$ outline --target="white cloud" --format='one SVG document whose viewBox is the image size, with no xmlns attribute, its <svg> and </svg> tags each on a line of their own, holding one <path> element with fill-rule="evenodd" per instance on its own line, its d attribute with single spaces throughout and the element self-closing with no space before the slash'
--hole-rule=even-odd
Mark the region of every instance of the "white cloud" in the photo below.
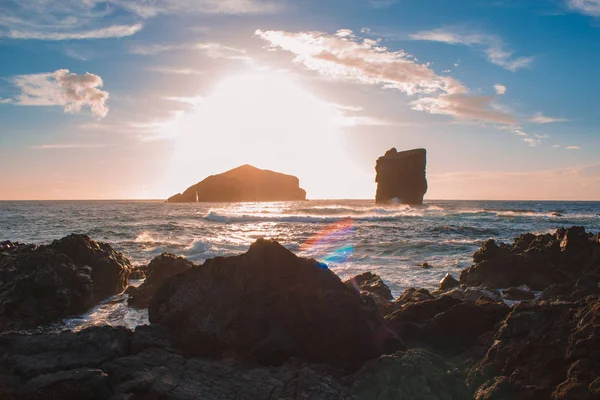
<svg viewBox="0 0 600 400">
<path fill-rule="evenodd" d="M 435 97 L 425 97 L 411 102 L 413 109 L 427 112 L 435 114 L 451 115 L 458 119 L 469 120 L 476 120 L 484 122 L 511 125 L 516 123 L 515 119 L 510 115 L 494 109 L 492 105 L 493 98 L 484 96 L 475 96 L 462 93 L 452 93 L 450 94 L 445 94 Z"/>
<path fill-rule="evenodd" d="M 507 92 L 507 88 L 505 85 L 497 84 L 493 86 L 495 90 L 498 95 L 503 95 Z"/>
<path fill-rule="evenodd" d="M 180 75 L 201 75 L 205 73 L 204 71 L 190 68 L 181 68 L 165 66 L 157 66 L 153 67 L 149 67 L 148 70 L 155 72 L 167 74 Z"/>
<path fill-rule="evenodd" d="M 488 61 L 501 67 L 514 72 L 519 69 L 529 66 L 533 61 L 534 57 L 515 57 L 512 51 L 507 50 L 503 41 L 497 36 L 474 33 L 457 33 L 450 29 L 435 29 L 433 30 L 418 32 L 409 36 L 414 40 L 433 41 L 456 45 L 463 45 L 480 48 L 487 56 Z"/>
<path fill-rule="evenodd" d="M 580 150 L 581 148 L 580 146 L 576 146 L 572 145 L 573 146 L 566 146 L 565 149 L 570 150 Z"/>
<path fill-rule="evenodd" d="M 600 16 L 600 0 L 567 0 L 567 5 L 573 10 L 592 16 L 596 16 L 596 17 Z"/>
<path fill-rule="evenodd" d="M 117 0 L 16 0 L 0 2 L 0 37 L 15 39 L 59 40 L 98 39 L 132 36 L 144 27 L 140 20 L 154 17 L 160 14 L 260 14 L 277 12 L 284 7 L 287 0 Z M 108 25 L 108 19 L 117 14 L 123 25 Z"/>
<path fill-rule="evenodd" d="M 565 122 L 569 120 L 568 119 L 560 118 L 549 117 L 544 115 L 540 112 L 539 112 L 534 115 L 534 116 L 530 118 L 530 121 L 535 123 L 542 124 L 561 122 Z"/>
<path fill-rule="evenodd" d="M 215 59 L 227 59 L 248 60 L 249 58 L 246 54 L 245 50 L 228 46 L 213 42 L 199 42 L 195 43 L 173 44 L 139 44 L 132 46 L 130 51 L 134 54 L 139 55 L 150 56 L 172 51 L 193 50 L 201 51 L 209 57 Z"/>
<path fill-rule="evenodd" d="M 65 112 L 73 113 L 78 112 L 85 106 L 90 108 L 91 112 L 100 118 L 106 116 L 109 110 L 106 103 L 109 97 L 109 93 L 100 89 L 103 85 L 102 79 L 97 75 L 88 73 L 81 75 L 71 73 L 66 68 L 49 73 L 21 75 L 10 78 L 11 82 L 22 91 L 14 100 L 15 104 L 27 106 L 62 106 Z"/>
<path fill-rule="evenodd" d="M 52 32 L 30 31 L 9 30 L 8 32 L 0 32 L 0 37 L 4 36 L 11 39 L 30 39 L 56 41 L 69 40 L 100 39 L 125 37 L 134 35 L 143 28 L 143 24 L 138 23 L 133 25 L 115 25 L 103 28 L 85 31 L 71 32 Z"/>
<path fill-rule="evenodd" d="M 5 104 L 12 103 L 13 101 L 12 99 L 6 98 L 0 98 L 0 104 Z"/>
<path fill-rule="evenodd" d="M 63 144 L 51 144 L 35 146 L 29 147 L 32 149 L 44 150 L 63 149 L 67 149 L 90 148 L 95 148 L 108 147 L 108 144 L 94 144 L 72 143 L 67 143 Z"/>
<path fill-rule="evenodd" d="M 377 40 L 357 38 L 351 31 L 343 30 L 333 35 L 317 32 L 302 32 L 262 31 L 258 30 L 255 34 L 271 44 L 271 48 L 278 48 L 294 53 L 296 62 L 330 79 L 377 85 L 387 89 L 396 89 L 410 96 L 424 96 L 411 102 L 413 109 L 431 113 L 449 115 L 461 120 L 473 120 L 501 124 L 515 124 L 514 118 L 494 107 L 492 97 L 471 95 L 463 84 L 452 77 L 438 75 L 426 64 L 420 64 L 411 56 L 402 50 L 393 51 L 381 46 Z"/>
</svg>

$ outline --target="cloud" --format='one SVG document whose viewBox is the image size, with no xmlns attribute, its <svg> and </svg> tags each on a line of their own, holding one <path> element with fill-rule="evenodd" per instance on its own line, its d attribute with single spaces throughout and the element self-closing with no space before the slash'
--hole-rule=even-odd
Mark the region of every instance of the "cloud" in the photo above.
<svg viewBox="0 0 600 400">
<path fill-rule="evenodd" d="M 209 57 L 215 59 L 229 59 L 246 60 L 250 59 L 247 55 L 245 50 L 228 46 L 213 42 L 200 42 L 196 43 L 172 44 L 139 44 L 132 46 L 130 51 L 134 54 L 138 55 L 149 56 L 157 55 L 166 52 L 188 50 L 194 50 L 201 51 Z"/>
<path fill-rule="evenodd" d="M 0 2 L 0 37 L 14 39 L 65 40 L 102 39 L 130 36 L 140 31 L 144 27 L 140 21 L 162 14 L 235 14 L 260 14 L 277 12 L 285 6 L 287 0 L 114 0 L 16 0 Z M 107 23 L 116 16 L 124 23 L 118 26 Z"/>
<path fill-rule="evenodd" d="M 567 119 L 561 118 L 556 118 L 545 116 L 540 112 L 539 112 L 534 115 L 534 116 L 530 118 L 530 121 L 535 123 L 542 124 L 561 122 L 565 122 L 570 120 Z"/>
<path fill-rule="evenodd" d="M 579 146 L 572 145 L 570 146 L 566 146 L 565 149 L 570 150 L 579 150 L 582 148 Z"/>
<path fill-rule="evenodd" d="M 12 99 L 6 98 L 0 98 L 0 104 L 5 104 L 12 103 L 13 101 Z"/>
<path fill-rule="evenodd" d="M 153 67 L 149 67 L 148 70 L 155 72 L 167 74 L 180 75 L 201 75 L 205 73 L 205 71 L 195 69 L 187 68 L 180 68 L 165 66 L 155 66 Z"/>
<path fill-rule="evenodd" d="M 270 43 L 272 48 L 279 48 L 293 53 L 297 63 L 330 79 L 377 85 L 387 89 L 394 89 L 411 96 L 422 96 L 410 103 L 413 109 L 430 113 L 448 115 L 461 120 L 474 120 L 498 124 L 515 124 L 515 120 L 510 115 L 499 110 L 493 105 L 493 98 L 469 94 L 467 89 L 462 83 L 451 77 L 438 75 L 426 64 L 417 63 L 414 57 L 401 50 L 392 51 L 380 45 L 378 40 L 362 39 L 354 35 L 353 31 L 341 30 L 334 34 L 329 34 L 318 32 L 301 32 L 265 31 L 257 30 L 256 35 Z"/>
<path fill-rule="evenodd" d="M 62 106 L 65 112 L 72 113 L 79 112 L 84 106 L 89 107 L 92 113 L 101 118 L 106 116 L 109 110 L 106 103 L 109 97 L 109 93 L 100 89 L 103 85 L 102 79 L 97 75 L 88 73 L 81 75 L 71 73 L 66 68 L 49 73 L 21 75 L 10 78 L 11 82 L 22 91 L 14 100 L 14 104 L 26 106 Z"/>
<path fill-rule="evenodd" d="M 493 86 L 495 90 L 498 95 L 503 95 L 507 92 L 507 88 L 505 85 L 497 84 Z"/>
<path fill-rule="evenodd" d="M 425 97 L 411 102 L 411 105 L 414 110 L 425 111 L 434 114 L 451 115 L 458 119 L 467 120 L 475 120 L 493 123 L 511 125 L 516 124 L 516 120 L 509 114 L 494 109 L 492 104 L 493 98 L 486 96 L 475 96 L 462 93 L 453 93 L 449 94 L 445 94 L 435 97 Z"/>
<path fill-rule="evenodd" d="M 35 146 L 29 147 L 32 149 L 43 150 L 66 149 L 92 148 L 97 148 L 108 147 L 108 144 L 92 144 L 70 143 L 66 143 L 64 144 L 51 144 Z"/>
<path fill-rule="evenodd" d="M 115 25 L 103 28 L 85 31 L 73 32 L 50 32 L 9 30 L 8 32 L 0 32 L 0 37 L 6 37 L 12 39 L 30 39 L 56 41 L 71 40 L 97 39 L 116 38 L 131 36 L 137 33 L 143 28 L 143 24 L 139 23 L 132 25 Z"/>
<path fill-rule="evenodd" d="M 468 33 L 464 34 L 455 32 L 450 29 L 436 29 L 432 30 L 418 32 L 410 35 L 411 39 L 415 40 L 432 41 L 456 45 L 464 45 L 481 49 L 487 56 L 488 61 L 501 67 L 514 72 L 519 69 L 529 66 L 533 61 L 535 57 L 515 57 L 512 51 L 507 50 L 503 40 L 496 36 L 473 33 Z"/>
<path fill-rule="evenodd" d="M 600 16 L 600 0 L 567 0 L 567 4 L 570 9 L 574 10 L 587 15 L 598 17 Z"/>
</svg>

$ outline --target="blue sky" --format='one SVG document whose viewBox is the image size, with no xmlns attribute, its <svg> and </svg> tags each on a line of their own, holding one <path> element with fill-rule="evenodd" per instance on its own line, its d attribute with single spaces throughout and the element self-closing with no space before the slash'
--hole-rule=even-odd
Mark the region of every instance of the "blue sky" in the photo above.
<svg viewBox="0 0 600 400">
<path fill-rule="evenodd" d="M 11 0 L 0 3 L 0 168 L 0 199 L 66 199 L 165 198 L 208 176 L 245 163 L 297 175 L 311 198 L 373 198 L 374 163 L 388 149 L 428 148 L 429 199 L 600 199 L 600 112 L 597 97 L 600 80 L 600 0 L 467 0 L 459 2 L 436 0 L 327 0 L 223 0 L 89 1 Z"/>
</svg>

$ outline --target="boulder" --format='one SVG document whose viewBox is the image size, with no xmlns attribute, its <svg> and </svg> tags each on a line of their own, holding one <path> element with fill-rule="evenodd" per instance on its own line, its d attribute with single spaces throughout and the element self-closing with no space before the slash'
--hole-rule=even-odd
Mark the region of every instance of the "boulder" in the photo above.
<svg viewBox="0 0 600 400">
<path fill-rule="evenodd" d="M 406 204 L 421 205 L 423 202 L 423 198 L 427 190 L 426 167 L 426 149 L 420 149 L 398 152 L 394 147 L 377 160 L 376 169 L 376 181 L 378 184 L 376 198 L 376 203 L 391 203 L 395 201 Z"/>
<path fill-rule="evenodd" d="M 496 392 L 501 393 L 508 388 L 521 399 L 593 399 L 598 398 L 594 384 L 600 373 L 600 298 L 596 296 L 588 296 L 585 300 L 574 302 L 547 302 L 535 303 L 523 302 L 514 307 L 497 332 L 487 354 L 471 369 L 467 383 L 481 394 L 478 398 L 503 398 L 499 395 L 491 396 Z"/>
<path fill-rule="evenodd" d="M 128 276 L 132 266 L 128 259 L 121 254 L 114 251 L 110 245 L 105 243 L 93 241 L 86 235 L 76 234 L 72 234 L 59 240 L 54 240 L 48 247 L 59 253 L 67 255 L 74 263 L 89 266 L 92 270 L 91 276 L 94 283 L 93 287 L 95 296 L 97 300 L 121 293 L 128 287 Z"/>
<path fill-rule="evenodd" d="M 233 257 L 218 257 L 207 261 L 200 267 L 172 277 L 161 286 L 151 302 L 149 309 L 150 322 L 164 325 L 186 354 L 213 355 L 228 350 L 245 353 L 262 363 L 279 364 L 292 357 L 348 368 L 355 368 L 387 351 L 400 348 L 401 343 L 372 306 L 365 304 L 357 291 L 348 287 L 324 265 L 314 260 L 299 258 L 275 241 L 260 239 L 251 245 L 247 253 Z"/>
<path fill-rule="evenodd" d="M 169 203 L 190 202 L 244 202 L 267 201 L 297 201 L 306 199 L 306 192 L 299 187 L 299 181 L 297 177 L 266 170 L 259 169 L 249 165 L 244 165 L 221 174 L 210 176 L 202 181 L 190 187 L 182 193 L 175 195 L 168 199 Z"/>
<path fill-rule="evenodd" d="M 460 286 L 460 282 L 453 277 L 449 272 L 445 277 L 441 280 L 439 289 L 443 291 L 446 290 L 450 290 Z"/>
<path fill-rule="evenodd" d="M 95 242 L 85 235 L 70 235 L 49 245 L 39 246 L 5 242 L 0 257 L 0 302 L 0 331 L 26 329 L 49 323 L 68 316 L 84 312 L 105 298 L 122 292 L 127 284 L 127 278 L 131 264 L 125 257 L 115 251 L 107 244 Z"/>
<path fill-rule="evenodd" d="M 379 276 L 370 272 L 366 272 L 346 281 L 345 284 L 350 287 L 354 288 L 360 292 L 365 291 L 373 294 L 385 300 L 393 300 L 392 294 L 389 288 L 382 280 Z"/>
<path fill-rule="evenodd" d="M 145 281 L 138 287 L 132 287 L 128 288 L 127 292 L 129 296 L 128 303 L 132 306 L 140 308 L 147 308 L 152 298 L 162 283 L 172 276 L 186 271 L 194 267 L 193 263 L 183 258 L 167 253 L 163 253 L 151 261 L 147 268 L 147 276 Z"/>
<path fill-rule="evenodd" d="M 592 273 L 600 273 L 600 245 L 592 234 L 587 234 L 582 227 L 574 227 L 566 229 L 561 228 L 553 234 L 537 235 L 527 234 L 517 237 L 512 245 L 504 244 L 497 244 L 492 240 L 487 240 L 473 256 L 475 264 L 469 268 L 463 270 L 460 276 L 460 282 L 470 286 L 486 286 L 503 289 L 525 285 L 535 291 L 541 291 L 554 284 L 574 283 L 581 276 Z"/>
</svg>

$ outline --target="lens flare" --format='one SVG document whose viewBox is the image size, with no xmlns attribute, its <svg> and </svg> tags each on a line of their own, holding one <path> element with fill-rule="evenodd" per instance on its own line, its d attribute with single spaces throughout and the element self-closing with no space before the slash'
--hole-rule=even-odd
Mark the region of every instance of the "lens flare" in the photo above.
<svg viewBox="0 0 600 400">
<path fill-rule="evenodd" d="M 350 242 L 354 229 L 354 220 L 349 218 L 333 223 L 325 228 L 301 245 L 300 250 L 308 255 L 322 260 L 326 262 L 335 263 L 341 263 L 347 261 L 351 256 L 354 250 L 354 245 Z"/>
</svg>

